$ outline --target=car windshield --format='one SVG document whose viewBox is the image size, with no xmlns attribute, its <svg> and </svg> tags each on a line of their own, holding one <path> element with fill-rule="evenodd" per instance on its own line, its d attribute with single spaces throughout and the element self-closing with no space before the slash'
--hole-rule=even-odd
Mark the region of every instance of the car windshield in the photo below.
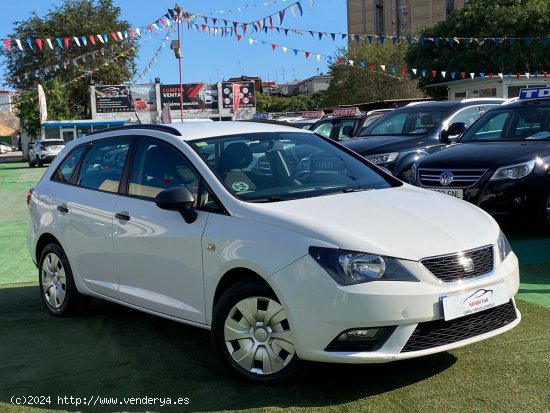
<svg viewBox="0 0 550 413">
<path fill-rule="evenodd" d="M 377 119 L 369 126 L 364 129 L 359 135 L 360 137 L 371 136 L 396 135 L 412 137 L 429 133 L 440 126 L 443 121 L 454 108 L 448 106 L 425 108 L 414 107 L 395 110 Z"/>
<path fill-rule="evenodd" d="M 352 155 L 337 146 L 309 133 L 277 132 L 262 132 L 211 138 L 190 142 L 190 144 L 216 174 L 218 178 L 234 196 L 242 200 L 252 202 L 271 202 L 313 197 L 331 194 L 388 188 L 401 185 L 400 183 L 382 175 L 360 157 Z"/>
<path fill-rule="evenodd" d="M 44 146 L 50 146 L 65 145 L 65 142 L 61 140 L 45 140 L 40 143 Z"/>
<path fill-rule="evenodd" d="M 471 142 L 490 142 L 513 141 L 534 141 L 539 140 L 546 141 L 550 141 L 550 106 L 540 107 L 530 105 L 529 107 L 501 108 L 491 110 L 483 116 L 469 129 L 465 133 L 458 141 L 462 143 Z"/>
</svg>

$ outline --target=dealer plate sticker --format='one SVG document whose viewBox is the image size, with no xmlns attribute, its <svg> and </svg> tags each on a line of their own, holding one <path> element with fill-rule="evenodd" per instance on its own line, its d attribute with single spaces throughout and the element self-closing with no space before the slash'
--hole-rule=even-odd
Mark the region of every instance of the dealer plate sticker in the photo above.
<svg viewBox="0 0 550 413">
<path fill-rule="evenodd" d="M 495 285 L 489 286 L 475 290 L 470 290 L 459 294 L 448 296 L 442 298 L 444 317 L 446 321 L 473 314 L 500 305 L 507 303 L 510 299 L 507 286 L 504 282 Z"/>
</svg>

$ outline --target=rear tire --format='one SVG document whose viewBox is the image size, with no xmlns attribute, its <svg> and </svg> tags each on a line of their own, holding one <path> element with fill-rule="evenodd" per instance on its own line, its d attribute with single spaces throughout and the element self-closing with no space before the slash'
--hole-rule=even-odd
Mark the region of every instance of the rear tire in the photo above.
<svg viewBox="0 0 550 413">
<path fill-rule="evenodd" d="M 38 167 L 42 167 L 43 165 L 43 163 L 41 159 L 37 157 L 36 162 L 38 166 Z"/>
<path fill-rule="evenodd" d="M 300 362 L 294 347 L 294 335 L 289 324 L 286 312 L 273 292 L 267 285 L 258 281 L 248 279 L 233 286 L 223 295 L 215 307 L 212 326 L 212 337 L 214 346 L 216 350 L 233 372 L 248 380 L 263 383 L 273 383 L 287 380 L 297 372 Z"/>
<path fill-rule="evenodd" d="M 75 285 L 71 268 L 65 253 L 63 249 L 57 244 L 50 242 L 44 249 L 41 255 L 39 263 L 39 282 L 42 299 L 48 311 L 55 316 L 66 317 L 74 314 L 81 309 L 84 300 L 82 295 L 78 291 Z"/>
</svg>

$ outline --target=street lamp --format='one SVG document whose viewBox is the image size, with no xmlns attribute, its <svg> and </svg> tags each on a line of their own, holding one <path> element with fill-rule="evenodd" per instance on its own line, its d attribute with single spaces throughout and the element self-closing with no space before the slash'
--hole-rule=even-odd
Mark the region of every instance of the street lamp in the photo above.
<svg viewBox="0 0 550 413">
<path fill-rule="evenodd" d="M 179 63 L 179 81 L 180 103 L 180 121 L 183 121 L 183 98 L 182 75 L 182 58 L 181 43 L 180 32 L 181 18 L 183 15 L 183 10 L 177 2 L 173 10 L 175 14 L 175 19 L 177 26 L 178 32 L 178 36 L 177 40 L 172 40 L 170 47 L 174 52 L 175 56 Z"/>
</svg>

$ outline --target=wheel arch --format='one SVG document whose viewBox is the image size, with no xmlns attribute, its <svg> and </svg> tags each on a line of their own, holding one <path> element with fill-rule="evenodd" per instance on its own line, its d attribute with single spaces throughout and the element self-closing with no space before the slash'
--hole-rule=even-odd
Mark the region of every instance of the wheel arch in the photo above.
<svg viewBox="0 0 550 413">
<path fill-rule="evenodd" d="M 39 238 L 36 244 L 35 254 L 36 262 L 39 263 L 40 259 L 41 256 L 44 249 L 48 244 L 53 243 L 59 245 L 62 249 L 63 247 L 60 242 L 55 236 L 50 233 L 43 233 Z"/>
</svg>

